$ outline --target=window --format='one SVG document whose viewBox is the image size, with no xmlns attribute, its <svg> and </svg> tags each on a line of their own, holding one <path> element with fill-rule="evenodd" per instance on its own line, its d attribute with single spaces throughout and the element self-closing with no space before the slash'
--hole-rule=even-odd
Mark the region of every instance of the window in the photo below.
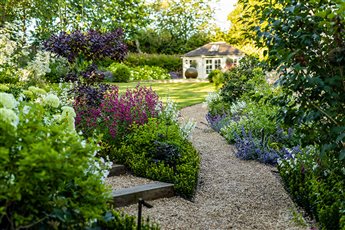
<svg viewBox="0 0 345 230">
<path fill-rule="evenodd" d="M 185 59 L 185 64 L 188 65 L 189 61 L 188 59 Z"/>
<path fill-rule="evenodd" d="M 214 62 L 214 69 L 221 69 L 221 59 L 215 59 Z"/>
<path fill-rule="evenodd" d="M 218 51 L 219 49 L 219 45 L 212 45 L 210 49 L 211 53 L 213 51 Z"/>
<path fill-rule="evenodd" d="M 206 74 L 209 74 L 212 70 L 212 65 L 213 67 L 212 63 L 212 59 L 206 59 Z"/>
</svg>

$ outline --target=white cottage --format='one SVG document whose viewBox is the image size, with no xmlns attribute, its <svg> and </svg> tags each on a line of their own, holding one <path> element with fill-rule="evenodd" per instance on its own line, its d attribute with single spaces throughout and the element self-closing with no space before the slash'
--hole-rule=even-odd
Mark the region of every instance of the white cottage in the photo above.
<svg viewBox="0 0 345 230">
<path fill-rule="evenodd" d="M 194 60 L 197 64 L 198 78 L 202 79 L 206 79 L 208 75 L 212 70 L 217 69 L 221 69 L 226 66 L 226 58 L 231 58 L 234 62 L 234 64 L 238 64 L 240 59 L 244 57 L 245 54 L 241 51 L 231 46 L 225 42 L 213 42 L 205 45 L 187 53 L 182 57 L 183 61 L 183 74 L 188 69 Z"/>
</svg>

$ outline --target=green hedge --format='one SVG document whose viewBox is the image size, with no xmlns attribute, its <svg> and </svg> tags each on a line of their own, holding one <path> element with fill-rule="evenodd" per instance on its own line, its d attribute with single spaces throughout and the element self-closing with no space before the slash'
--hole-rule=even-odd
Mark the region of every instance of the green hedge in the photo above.
<svg viewBox="0 0 345 230">
<path fill-rule="evenodd" d="M 129 53 L 124 62 L 126 64 L 133 67 L 138 66 L 145 66 L 143 65 L 152 66 L 157 66 L 165 69 L 169 72 L 181 72 L 182 70 L 182 60 L 180 56 L 176 55 L 153 54 L 147 54 Z"/>
<path fill-rule="evenodd" d="M 298 154 L 292 158 L 287 160 L 282 160 L 279 164 L 278 168 L 287 189 L 290 193 L 295 201 L 301 206 L 310 214 L 314 216 L 320 225 L 320 229 L 345 229 L 345 170 L 344 163 L 331 156 L 321 159 L 319 151 L 314 146 L 303 150 L 302 154 Z"/>
<path fill-rule="evenodd" d="M 175 191 L 180 195 L 189 198 L 193 196 L 196 188 L 200 161 L 199 155 L 191 143 L 182 136 L 179 126 L 176 124 L 167 124 L 157 119 L 150 119 L 148 123 L 142 126 L 134 125 L 131 133 L 127 136 L 122 147 L 113 153 L 116 160 L 128 166 L 133 172 L 136 175 L 156 180 L 173 183 L 175 184 Z"/>
</svg>

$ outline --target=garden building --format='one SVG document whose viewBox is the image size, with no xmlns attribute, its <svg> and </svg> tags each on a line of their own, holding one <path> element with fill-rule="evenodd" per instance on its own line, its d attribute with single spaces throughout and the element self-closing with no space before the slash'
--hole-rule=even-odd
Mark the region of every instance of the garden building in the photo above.
<svg viewBox="0 0 345 230">
<path fill-rule="evenodd" d="M 208 75 L 212 70 L 217 69 L 223 69 L 226 65 L 226 60 L 231 59 L 235 65 L 238 64 L 240 59 L 244 57 L 244 53 L 238 49 L 233 47 L 225 42 L 212 42 L 203 46 L 191 51 L 187 53 L 182 57 L 183 61 L 183 74 L 194 63 L 198 72 L 198 78 L 202 79 L 206 79 Z"/>
</svg>

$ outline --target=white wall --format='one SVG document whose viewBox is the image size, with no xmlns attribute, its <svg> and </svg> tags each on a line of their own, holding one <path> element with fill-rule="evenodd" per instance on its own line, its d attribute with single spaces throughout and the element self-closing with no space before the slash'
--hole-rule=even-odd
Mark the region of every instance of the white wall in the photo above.
<svg viewBox="0 0 345 230">
<path fill-rule="evenodd" d="M 206 60 L 208 59 L 212 59 L 214 65 L 214 60 L 216 59 L 220 59 L 221 61 L 221 68 L 224 68 L 226 64 L 225 65 L 227 57 L 228 58 L 232 58 L 232 59 L 237 61 L 237 65 L 242 56 L 229 55 L 227 56 L 210 56 L 190 57 L 182 57 L 183 65 L 183 77 L 185 78 L 184 74 L 185 72 L 190 66 L 189 64 L 186 64 L 186 59 L 188 63 L 191 61 L 196 61 L 197 63 L 198 78 L 201 79 L 207 79 L 208 74 L 206 74 Z M 214 66 L 211 68 L 214 69 Z"/>
</svg>

